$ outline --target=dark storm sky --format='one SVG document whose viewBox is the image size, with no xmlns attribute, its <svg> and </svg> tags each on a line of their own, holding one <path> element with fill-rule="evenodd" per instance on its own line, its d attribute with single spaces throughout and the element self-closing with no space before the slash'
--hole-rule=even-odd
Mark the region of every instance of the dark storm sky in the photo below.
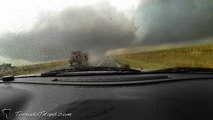
<svg viewBox="0 0 213 120">
<path fill-rule="evenodd" d="M 128 16 L 122 12 L 118 11 L 107 2 L 101 2 L 95 5 L 89 5 L 78 7 L 69 7 L 59 12 L 47 12 L 39 15 L 37 22 L 31 30 L 26 32 L 12 33 L 7 33 L 0 37 L 0 55 L 15 59 L 22 59 L 32 61 L 38 61 L 60 59 L 67 58 L 71 50 L 88 50 L 91 54 L 98 55 L 104 54 L 107 50 L 125 47 L 153 45 L 159 45 L 171 43 L 180 43 L 192 41 L 201 41 L 207 38 L 213 38 L 213 1 L 209 0 L 141 0 L 137 8 L 128 11 Z"/>
</svg>

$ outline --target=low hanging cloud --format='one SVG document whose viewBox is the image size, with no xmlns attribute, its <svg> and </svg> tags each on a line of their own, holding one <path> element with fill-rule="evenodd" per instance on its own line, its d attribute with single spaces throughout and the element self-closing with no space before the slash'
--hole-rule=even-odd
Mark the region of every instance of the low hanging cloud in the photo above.
<svg viewBox="0 0 213 120">
<path fill-rule="evenodd" d="M 45 13 L 41 13 L 32 29 L 26 32 L 12 33 L 7 33 L 0 37 L 0 55 L 7 57 L 13 60 L 39 61 L 51 60 L 68 58 L 72 50 L 86 50 L 90 52 L 90 54 L 97 55 L 103 55 L 108 50 L 126 47 L 169 44 L 200 41 L 204 39 L 213 39 L 213 0 L 141 0 L 137 9 L 131 10 L 128 17 L 123 13 L 118 11 L 107 2 L 102 2 L 92 5 L 77 7 L 70 7 L 58 12 L 50 11 Z M 135 19 L 133 20 L 129 19 L 129 15 Z"/>
<path fill-rule="evenodd" d="M 0 38 L 0 54 L 9 57 L 13 59 L 23 59 L 33 61 L 38 61 L 60 59 L 67 58 L 72 50 L 86 50 L 93 54 L 97 55 L 104 54 L 107 49 L 113 49 L 121 47 L 125 47 L 131 44 L 135 38 L 135 33 L 137 29 L 134 24 L 134 22 L 128 19 L 123 13 L 119 12 L 107 2 L 102 3 L 97 3 L 97 5 L 90 5 L 79 7 L 71 7 L 67 8 L 60 12 L 55 12 L 51 11 L 44 13 L 40 14 L 39 18 L 34 26 L 31 30 L 27 32 L 17 33 L 8 33 Z"/>
<path fill-rule="evenodd" d="M 200 41 L 204 39 L 213 37 L 213 13 L 212 15 L 213 7 L 213 0 L 141 0 L 137 10 L 134 11 L 135 19 L 136 23 L 139 27 L 139 30 L 137 32 L 137 45 L 154 45 L 174 43 L 191 42 Z"/>
</svg>

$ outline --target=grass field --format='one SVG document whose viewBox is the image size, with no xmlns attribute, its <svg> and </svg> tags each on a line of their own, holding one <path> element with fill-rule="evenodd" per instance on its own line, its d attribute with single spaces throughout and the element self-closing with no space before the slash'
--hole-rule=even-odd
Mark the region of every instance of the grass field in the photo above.
<svg viewBox="0 0 213 120">
<path fill-rule="evenodd" d="M 144 52 L 129 54 L 119 55 L 113 56 L 114 59 L 118 61 L 122 64 L 128 64 L 132 67 L 139 68 L 152 69 L 156 69 L 172 67 L 206 67 L 213 68 L 213 45 L 201 45 L 199 46 L 183 47 L 181 48 L 167 49 L 155 51 Z"/>
<path fill-rule="evenodd" d="M 60 61 L 47 63 L 35 64 L 31 65 L 21 66 L 15 67 L 8 71 L 2 72 L 0 73 L 0 77 L 7 75 L 20 75 L 29 74 L 37 72 L 46 70 L 51 69 L 58 67 L 67 65 L 68 63 L 68 61 L 64 60 L 65 61 Z"/>
</svg>

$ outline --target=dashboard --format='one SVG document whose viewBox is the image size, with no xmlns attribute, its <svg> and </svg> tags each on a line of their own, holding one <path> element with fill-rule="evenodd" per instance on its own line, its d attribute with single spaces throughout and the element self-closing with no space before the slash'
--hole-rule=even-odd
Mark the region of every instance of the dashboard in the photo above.
<svg viewBox="0 0 213 120">
<path fill-rule="evenodd" d="M 15 80 L 10 82 L 1 82 L 0 87 L 0 109 L 10 109 L 10 113 L 9 118 L 16 120 L 96 120 L 213 120 L 213 78 L 212 80 L 213 75 L 209 74 L 162 74 L 154 75 L 150 74 L 148 75 L 130 75 L 124 76 L 120 75 L 110 76 L 93 76 L 57 78 L 57 82 L 54 77 L 42 78 L 15 78 Z M 120 79 L 130 83 L 132 79 L 134 84 L 123 84 L 118 80 Z M 103 82 L 111 84 L 98 84 L 97 80 L 103 80 L 103 78 L 108 78 Z M 0 114 L 1 120 L 6 120 L 5 114 L 2 111 Z M 86 84 L 80 84 L 75 80 L 87 80 L 85 81 L 80 81 Z M 42 111 L 50 114 L 49 116 L 40 114 Z M 93 84 L 88 85 L 87 82 L 93 79 Z M 113 87 L 113 81 L 117 83 Z M 57 116 L 59 114 L 63 114 L 64 115 Z M 135 83 L 139 81 L 141 83 Z M 53 114 L 57 112 L 57 115 Z M 24 82 L 28 81 L 28 83 Z M 43 85 L 41 81 L 43 81 Z"/>
</svg>

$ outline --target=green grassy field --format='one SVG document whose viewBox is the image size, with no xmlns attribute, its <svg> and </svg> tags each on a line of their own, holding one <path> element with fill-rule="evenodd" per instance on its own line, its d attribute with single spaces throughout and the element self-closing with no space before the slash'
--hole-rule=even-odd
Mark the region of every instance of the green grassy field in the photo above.
<svg viewBox="0 0 213 120">
<path fill-rule="evenodd" d="M 114 59 L 118 61 L 122 64 L 128 64 L 132 67 L 139 68 L 152 69 L 156 69 L 172 67 L 206 67 L 213 68 L 213 45 L 201 45 L 199 46 L 183 47 L 181 48 L 167 49 L 155 51 L 144 52 L 129 54 L 119 55 L 113 56 Z"/>
<path fill-rule="evenodd" d="M 8 71 L 0 73 L 0 77 L 7 75 L 20 75 L 29 74 L 37 72 L 46 70 L 51 69 L 69 64 L 68 61 L 64 60 L 65 61 L 61 61 L 46 63 L 37 64 L 29 65 L 15 67 Z"/>
</svg>

